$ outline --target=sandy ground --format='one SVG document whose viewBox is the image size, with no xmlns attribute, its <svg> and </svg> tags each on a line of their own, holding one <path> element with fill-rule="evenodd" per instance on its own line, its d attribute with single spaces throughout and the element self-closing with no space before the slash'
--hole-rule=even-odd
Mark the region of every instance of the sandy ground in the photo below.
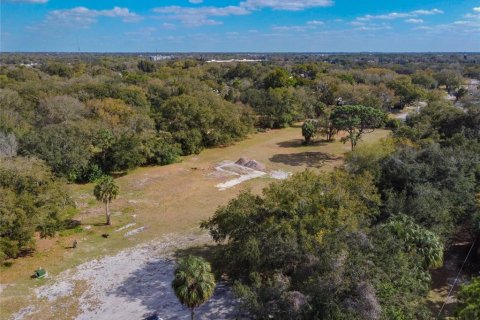
<svg viewBox="0 0 480 320">
<path fill-rule="evenodd" d="M 229 180 L 225 182 L 219 183 L 215 186 L 219 189 L 218 190 L 222 191 L 235 186 L 241 183 L 246 181 L 264 176 L 267 176 L 273 179 L 281 180 L 289 177 L 292 173 L 279 170 L 273 170 L 267 173 L 262 171 L 252 169 L 235 163 L 231 161 L 224 161 L 214 169 L 221 175 L 230 176 L 236 176 L 236 178 Z"/>
<path fill-rule="evenodd" d="M 54 305 L 57 310 L 62 308 L 61 301 L 71 295 L 77 282 L 86 282 L 86 288 L 78 299 L 79 311 L 74 318 L 79 320 L 102 319 L 114 319 L 121 320 L 142 319 L 156 314 L 159 319 L 189 319 L 190 315 L 189 310 L 179 303 L 171 287 L 175 265 L 174 249 L 189 247 L 193 244 L 206 243 L 211 240 L 207 233 L 201 236 L 187 236 L 169 235 L 157 240 L 122 251 L 117 254 L 90 261 L 68 270 L 49 280 L 48 284 L 36 289 L 35 294 L 36 302 L 14 315 L 12 319 L 38 319 L 36 315 L 41 314 L 43 319 L 52 319 L 47 306 Z M 217 286 L 213 297 L 197 311 L 197 319 L 233 319 L 237 317 L 236 306 L 237 302 L 227 285 L 221 282 Z"/>
</svg>

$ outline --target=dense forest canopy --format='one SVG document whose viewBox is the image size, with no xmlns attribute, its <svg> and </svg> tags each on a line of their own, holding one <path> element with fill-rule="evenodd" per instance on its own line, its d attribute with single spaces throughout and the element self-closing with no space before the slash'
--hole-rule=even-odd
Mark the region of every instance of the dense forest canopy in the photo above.
<svg viewBox="0 0 480 320">
<path fill-rule="evenodd" d="M 23 54 L 3 53 L 0 57 L 0 260 L 16 257 L 33 246 L 33 233 L 48 237 L 64 227 L 74 211 L 74 205 L 65 191 L 64 184 L 96 181 L 106 174 L 119 174 L 144 165 L 166 165 L 180 160 L 181 156 L 199 153 L 205 148 L 229 145 L 261 130 L 286 127 L 303 120 L 302 133 L 307 144 L 321 137 L 327 142 L 334 140 L 337 132 L 343 132 L 342 141 L 352 144 L 344 165 L 331 173 L 304 172 L 266 188 L 261 196 L 245 191 L 202 224 L 219 244 L 216 267 L 234 282 L 236 291 L 249 315 L 261 319 L 427 319 L 432 316 L 424 300 L 431 281 L 429 270 L 442 265 L 444 252 L 460 228 L 474 239 L 480 231 L 478 204 L 480 168 L 480 54 L 175 54 L 163 61 L 150 61 L 149 54 Z M 390 137 L 375 145 L 358 145 L 364 133 L 383 126 L 393 130 Z M 471 313 L 469 301 L 478 291 L 478 281 L 462 290 L 463 308 L 458 315 L 468 320 Z M 403 121 L 390 116 L 406 107 L 414 108 L 415 112 Z M 260 59 L 256 62 L 210 62 L 214 59 Z"/>
</svg>

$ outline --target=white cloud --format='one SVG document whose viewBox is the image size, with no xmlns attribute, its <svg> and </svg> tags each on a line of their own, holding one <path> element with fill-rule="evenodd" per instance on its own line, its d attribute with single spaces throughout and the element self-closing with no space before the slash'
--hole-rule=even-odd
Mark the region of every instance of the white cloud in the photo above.
<svg viewBox="0 0 480 320">
<path fill-rule="evenodd" d="M 433 30 L 433 27 L 427 26 L 419 26 L 415 28 L 413 29 L 415 30 Z"/>
<path fill-rule="evenodd" d="M 370 31 L 387 30 L 392 29 L 392 27 L 391 26 L 387 24 L 383 24 L 379 25 L 372 24 L 370 25 L 361 26 L 359 27 L 354 29 L 354 30 L 363 31 Z"/>
<path fill-rule="evenodd" d="M 165 23 L 162 24 L 162 28 L 170 30 L 172 30 L 176 28 L 175 24 L 165 22 Z"/>
<path fill-rule="evenodd" d="M 385 22 L 379 23 L 368 22 L 362 21 L 353 21 L 348 23 L 353 26 L 354 26 L 353 30 L 360 31 L 371 31 L 384 30 L 388 30 L 392 29 L 391 25 L 390 24 Z"/>
<path fill-rule="evenodd" d="M 406 20 L 405 21 L 405 22 L 415 24 L 420 24 L 424 22 L 424 20 L 420 19 L 411 18 Z"/>
<path fill-rule="evenodd" d="M 240 6 L 248 9 L 253 10 L 265 8 L 270 8 L 274 10 L 299 11 L 314 7 L 325 7 L 333 5 L 333 0 L 247 0 L 240 3 Z"/>
<path fill-rule="evenodd" d="M 358 21 L 353 21 L 348 23 L 351 25 L 354 26 L 363 26 L 367 23 L 359 21 Z"/>
<path fill-rule="evenodd" d="M 71 9 L 53 10 L 48 13 L 45 23 L 49 24 L 50 23 L 68 26 L 72 26 L 85 27 L 95 23 L 99 17 L 121 18 L 125 22 L 132 22 L 140 20 L 142 18 L 135 13 L 131 12 L 128 8 L 115 7 L 109 10 L 96 10 L 83 7 L 76 7 Z"/>
<path fill-rule="evenodd" d="M 403 13 L 395 12 L 379 15 L 367 15 L 360 17 L 356 18 L 356 20 L 361 21 L 368 21 L 377 19 L 382 20 L 390 20 L 402 18 L 412 18 L 420 16 L 431 15 L 442 14 L 443 12 L 442 10 L 436 9 L 433 9 L 429 10 L 417 10 Z"/>
<path fill-rule="evenodd" d="M 273 26 L 272 29 L 276 31 L 291 31 L 302 32 L 316 28 L 314 26 L 304 25 L 293 25 L 291 26 Z"/>
<path fill-rule="evenodd" d="M 234 15 L 245 15 L 251 13 L 244 8 L 236 6 L 218 7 L 200 7 L 196 8 L 190 7 L 168 6 L 164 7 L 155 8 L 152 10 L 156 13 L 164 14 L 167 18 L 180 21 L 184 25 L 192 27 L 206 25 L 217 25 L 222 23 L 210 17 L 224 17 Z"/>
<path fill-rule="evenodd" d="M 449 33 L 453 35 L 458 36 L 462 34 L 472 34 L 477 35 L 480 31 L 480 7 L 471 9 L 475 12 L 473 13 L 468 13 L 464 15 L 462 20 L 458 20 L 448 23 L 440 24 L 432 26 L 424 26 L 415 28 L 415 30 L 424 30 L 429 33 L 439 35 L 444 35 L 445 33 Z"/>
<path fill-rule="evenodd" d="M 436 9 L 426 10 L 416 10 L 411 12 L 411 14 L 418 15 L 430 15 L 441 14 L 445 13 L 441 10 L 434 8 Z"/>
<path fill-rule="evenodd" d="M 223 7 L 208 6 L 198 7 L 168 6 L 154 8 L 153 12 L 161 14 L 165 18 L 180 21 L 183 25 L 193 27 L 205 25 L 215 25 L 222 24 L 222 22 L 214 19 L 216 17 L 247 15 L 252 13 L 252 11 L 268 8 L 275 10 L 298 11 L 314 7 L 323 7 L 333 5 L 333 0 L 250 0 L 240 1 L 239 5 L 234 5 Z M 204 0 L 189 0 L 190 3 L 202 3 Z"/>
<path fill-rule="evenodd" d="M 6 0 L 10 2 L 23 3 L 40 4 L 48 3 L 47 2 L 49 1 L 47 0 Z"/>
<path fill-rule="evenodd" d="M 150 27 L 145 27 L 147 28 L 143 28 L 136 31 L 131 31 L 123 33 L 128 36 L 140 37 L 151 36 L 156 30 L 156 28 Z"/>
<path fill-rule="evenodd" d="M 315 29 L 319 26 L 324 24 L 324 22 L 317 20 L 309 20 L 311 21 L 307 21 L 304 25 L 287 25 L 273 26 L 272 29 L 276 31 L 291 31 L 302 32 Z"/>
</svg>

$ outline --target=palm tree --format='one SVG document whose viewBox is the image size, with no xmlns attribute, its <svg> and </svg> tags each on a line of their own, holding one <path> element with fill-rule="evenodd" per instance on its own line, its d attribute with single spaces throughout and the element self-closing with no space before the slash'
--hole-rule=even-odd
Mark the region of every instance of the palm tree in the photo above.
<svg viewBox="0 0 480 320">
<path fill-rule="evenodd" d="M 211 265 L 201 257 L 189 256 L 180 260 L 175 271 L 175 277 L 172 283 L 172 287 L 177 297 L 181 303 L 191 309 L 191 319 L 194 320 L 194 310 L 209 299 L 213 294 L 215 286 L 216 285 L 214 276 L 211 271 Z"/>
<path fill-rule="evenodd" d="M 97 200 L 103 202 L 105 205 L 106 221 L 106 225 L 111 225 L 110 216 L 109 204 L 117 197 L 119 192 L 119 188 L 112 177 L 108 176 L 104 176 L 98 182 L 94 189 L 94 194 Z"/>
</svg>

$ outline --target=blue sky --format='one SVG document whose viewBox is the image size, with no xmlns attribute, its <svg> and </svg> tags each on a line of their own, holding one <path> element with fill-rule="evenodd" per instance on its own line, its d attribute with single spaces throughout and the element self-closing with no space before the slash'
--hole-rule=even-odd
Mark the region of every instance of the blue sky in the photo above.
<svg viewBox="0 0 480 320">
<path fill-rule="evenodd" d="M 226 1 L 200 0 L 108 0 L 89 1 L 85 0 L 1 0 L 1 51 L 76 51 L 113 52 L 155 51 L 162 52 L 208 51 L 263 52 L 279 51 L 296 52 L 339 52 L 376 51 L 389 52 L 422 51 L 480 51 L 480 0 L 261 0 L 230 0 Z"/>
</svg>

